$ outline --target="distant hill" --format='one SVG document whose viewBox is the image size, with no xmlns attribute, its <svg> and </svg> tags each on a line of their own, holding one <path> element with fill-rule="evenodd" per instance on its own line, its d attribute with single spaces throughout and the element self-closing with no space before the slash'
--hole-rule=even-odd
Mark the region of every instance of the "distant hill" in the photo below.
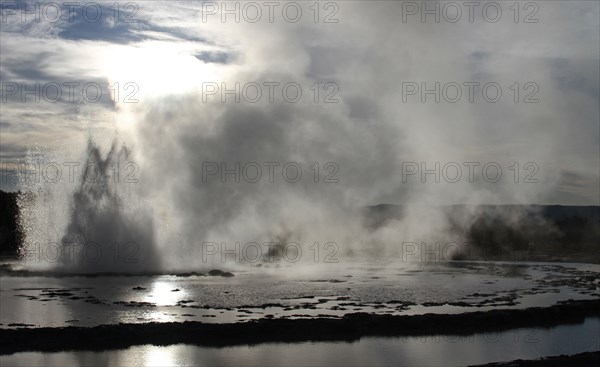
<svg viewBox="0 0 600 367">
<path fill-rule="evenodd" d="M 576 261 L 600 263 L 600 206 L 520 205 L 484 205 L 478 206 L 455 205 L 430 208 L 436 211 L 443 210 L 451 227 L 452 242 L 467 242 L 479 250 L 476 254 L 457 254 L 454 259 L 479 260 L 518 260 L 541 261 Z M 9 193 L 0 191 L 0 257 L 17 257 L 23 241 L 23 235 L 18 224 L 19 211 L 17 200 L 18 193 Z M 402 219 L 407 213 L 407 207 L 387 204 L 366 207 L 364 211 L 364 225 L 369 230 L 375 231 L 384 225 L 394 225 L 393 221 Z"/>
</svg>

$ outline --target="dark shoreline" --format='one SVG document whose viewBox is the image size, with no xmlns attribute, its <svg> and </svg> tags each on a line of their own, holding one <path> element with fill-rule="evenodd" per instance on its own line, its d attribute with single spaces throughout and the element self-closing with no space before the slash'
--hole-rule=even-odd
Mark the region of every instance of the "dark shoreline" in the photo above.
<svg viewBox="0 0 600 367">
<path fill-rule="evenodd" d="M 481 332 L 490 332 L 529 327 L 549 327 L 565 324 L 582 323 L 586 317 L 600 316 L 600 300 L 570 301 L 548 307 L 513 310 L 497 310 L 456 314 L 431 314 L 408 316 L 376 315 L 364 313 L 350 314 L 340 318 L 296 319 L 263 319 L 237 323 L 209 324 L 200 322 L 127 324 L 103 325 L 89 328 L 77 327 L 0 329 L 0 355 L 29 351 L 53 352 L 69 350 L 87 350 L 96 351 L 112 349 L 123 349 L 131 346 L 148 344 L 159 345 L 186 344 L 211 347 L 219 347 L 279 342 L 287 343 L 315 341 L 356 341 L 362 337 L 375 336 L 466 335 Z"/>
<path fill-rule="evenodd" d="M 10 264 L 0 264 L 0 277 L 39 277 L 58 278 L 81 277 L 93 278 L 104 277 L 142 277 L 171 276 L 182 277 L 203 276 L 209 276 L 234 277 L 233 273 L 227 271 L 223 271 L 219 269 L 214 269 L 204 272 L 186 272 L 166 271 L 162 272 L 158 271 L 136 272 L 96 272 L 92 273 L 78 272 L 68 272 L 52 270 L 14 270 Z"/>
<path fill-rule="evenodd" d="M 587 352 L 571 355 L 564 355 L 545 357 L 539 359 L 525 360 L 520 359 L 507 362 L 492 363 L 481 365 L 470 366 L 473 367 L 556 367 L 569 366 L 588 367 L 586 366 L 595 367 L 600 366 L 600 351 L 594 352 Z"/>
</svg>

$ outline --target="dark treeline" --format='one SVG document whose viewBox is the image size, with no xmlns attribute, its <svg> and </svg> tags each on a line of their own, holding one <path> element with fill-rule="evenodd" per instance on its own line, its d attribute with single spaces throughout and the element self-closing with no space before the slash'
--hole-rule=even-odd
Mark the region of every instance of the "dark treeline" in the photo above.
<svg viewBox="0 0 600 367">
<path fill-rule="evenodd" d="M 467 240 L 476 244 L 483 250 L 489 259 L 548 261 L 567 261 L 600 262 L 600 207 L 584 206 L 555 206 L 506 207 L 484 207 L 474 221 L 467 229 L 466 234 Z"/>
<path fill-rule="evenodd" d="M 483 205 L 477 206 L 454 205 L 442 207 L 450 226 L 445 243 L 451 242 L 463 245 L 464 251 L 454 254 L 454 260 L 500 260 L 509 261 L 513 260 L 534 261 L 567 261 L 600 263 L 600 206 L 521 205 Z M 366 213 L 366 226 L 374 230 L 384 225 L 394 225 L 389 221 L 402 220 L 407 213 L 405 206 L 382 204 L 369 207 Z M 427 239 L 412 238 L 403 240 L 430 244 Z M 439 207 L 431 210 L 439 211 Z"/>
<path fill-rule="evenodd" d="M 0 191 L 0 256 L 16 257 L 23 240 L 22 232 L 18 224 L 19 208 L 18 209 L 17 199 L 18 193 Z"/>
</svg>

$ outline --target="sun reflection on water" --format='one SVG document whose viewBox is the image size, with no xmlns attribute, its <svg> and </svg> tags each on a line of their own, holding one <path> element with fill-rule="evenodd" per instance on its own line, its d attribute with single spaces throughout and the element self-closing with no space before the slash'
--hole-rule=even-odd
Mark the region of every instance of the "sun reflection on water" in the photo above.
<svg viewBox="0 0 600 367">
<path fill-rule="evenodd" d="M 150 292 L 144 299 L 145 302 L 149 302 L 154 304 L 157 306 L 171 306 L 176 305 L 177 302 L 185 297 L 187 293 L 184 289 L 179 289 L 175 287 L 172 283 L 164 281 L 159 280 L 152 284 L 152 288 Z"/>
<path fill-rule="evenodd" d="M 165 367 L 178 365 L 174 353 L 177 350 L 173 348 L 155 347 L 149 350 L 145 355 L 145 360 L 144 366 L 148 367 L 157 366 Z"/>
</svg>

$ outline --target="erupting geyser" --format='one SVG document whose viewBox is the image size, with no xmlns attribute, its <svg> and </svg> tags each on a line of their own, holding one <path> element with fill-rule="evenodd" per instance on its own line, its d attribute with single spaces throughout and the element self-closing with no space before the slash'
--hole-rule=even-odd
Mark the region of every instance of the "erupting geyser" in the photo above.
<svg viewBox="0 0 600 367">
<path fill-rule="evenodd" d="M 60 185 L 44 183 L 35 187 L 34 193 L 21 195 L 20 204 L 24 213 L 21 219 L 21 224 L 24 229 L 26 238 L 24 252 L 25 258 L 30 266 L 51 266 L 60 271 L 79 272 L 134 272 L 156 270 L 159 266 L 156 248 L 152 215 L 139 202 L 123 182 L 124 178 L 120 171 L 128 163 L 129 152 L 125 146 L 119 148 L 115 141 L 104 158 L 99 147 L 90 138 L 86 151 L 85 163 L 80 175 L 75 175 L 74 186 L 70 188 L 64 182 Z"/>
</svg>

